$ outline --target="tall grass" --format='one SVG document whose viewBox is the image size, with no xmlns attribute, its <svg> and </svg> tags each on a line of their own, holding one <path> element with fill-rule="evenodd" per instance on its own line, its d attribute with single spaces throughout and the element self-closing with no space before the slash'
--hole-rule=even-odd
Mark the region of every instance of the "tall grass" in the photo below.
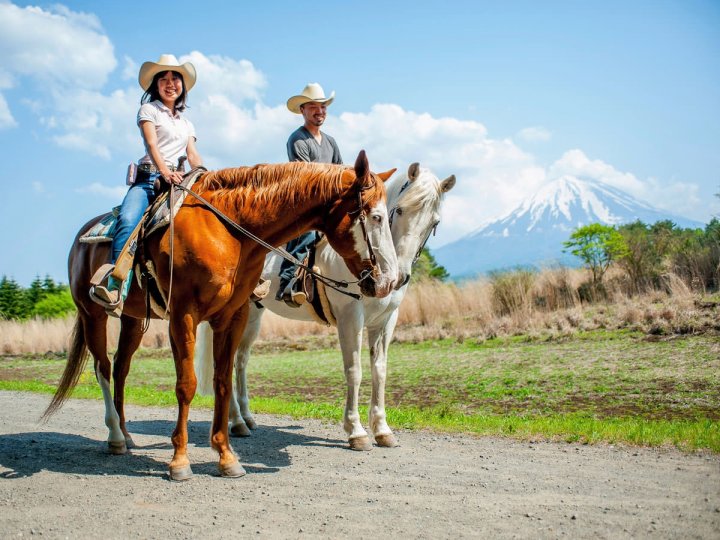
<svg viewBox="0 0 720 540">
<path fill-rule="evenodd" d="M 621 271 L 609 271 L 605 278 L 602 301 L 589 302 L 580 292 L 589 278 L 585 270 L 554 268 L 536 272 L 521 269 L 461 283 L 421 282 L 412 284 L 400 308 L 395 341 L 414 342 L 446 338 L 483 340 L 501 336 L 522 335 L 551 338 L 589 330 L 626 328 L 655 335 L 699 332 L 719 330 L 720 301 L 708 300 L 702 287 L 697 287 L 673 273 L 662 274 L 661 289 L 634 295 L 634 288 Z M 62 320 L 34 320 L 27 322 L 0 321 L 0 354 L 9 355 L 66 352 L 73 321 L 72 317 Z M 297 345 L 299 338 L 313 338 L 334 339 L 336 329 L 319 324 L 287 320 L 268 312 L 263 319 L 260 341 Z M 141 343 L 144 348 L 169 348 L 167 322 L 153 320 Z M 113 350 L 118 339 L 119 323 L 112 318 L 108 324 L 109 349 Z"/>
</svg>

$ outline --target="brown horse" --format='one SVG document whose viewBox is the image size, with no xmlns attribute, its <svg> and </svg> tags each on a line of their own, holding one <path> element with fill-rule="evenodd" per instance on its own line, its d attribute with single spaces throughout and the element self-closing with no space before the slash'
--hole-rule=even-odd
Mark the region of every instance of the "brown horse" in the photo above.
<svg viewBox="0 0 720 540">
<path fill-rule="evenodd" d="M 173 238 L 169 229 L 150 235 L 139 248 L 153 265 L 159 286 L 167 299 L 172 266 L 173 283 L 168 313 L 170 340 L 176 369 L 177 423 L 171 439 L 175 450 L 169 466 L 171 479 L 184 480 L 192 476 L 187 450 L 189 406 L 196 390 L 193 356 L 197 324 L 207 320 L 214 331 L 213 343 L 215 404 L 210 443 L 220 456 L 219 467 L 222 476 L 235 477 L 245 474 L 228 441 L 228 417 L 233 358 L 248 318 L 248 298 L 259 279 L 268 250 L 223 221 L 197 198 L 188 195 L 175 218 Z M 294 163 L 235 168 L 206 173 L 191 189 L 233 220 L 272 246 L 278 246 L 311 229 L 324 232 L 333 248 L 342 256 L 351 272 L 358 278 L 364 295 L 386 297 L 397 283 L 398 266 L 388 223 L 384 182 L 395 170 L 380 174 L 371 173 L 364 151 L 357 158 L 354 168 L 335 165 Z M 107 351 L 106 312 L 91 300 L 88 293 L 92 274 L 109 259 L 109 245 L 78 243 L 78 239 L 97 219 L 85 225 L 74 241 L 69 258 L 70 287 L 78 312 L 67 362 L 60 384 L 44 415 L 48 417 L 62 405 L 78 381 L 89 351 L 94 359 L 95 373 L 104 397 L 111 453 L 123 453 L 133 444 L 124 422 L 124 386 L 132 356 L 140 344 L 146 311 L 144 293 L 134 282 L 124 306 L 119 341 L 112 368 L 114 400 L 110 389 L 111 365 Z"/>
</svg>

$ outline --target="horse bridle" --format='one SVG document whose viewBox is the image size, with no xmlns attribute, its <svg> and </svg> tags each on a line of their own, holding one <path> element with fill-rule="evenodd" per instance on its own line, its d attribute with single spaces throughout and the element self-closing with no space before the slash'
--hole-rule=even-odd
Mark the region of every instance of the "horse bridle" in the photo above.
<svg viewBox="0 0 720 540">
<path fill-rule="evenodd" d="M 373 182 L 367 185 L 363 185 L 358 188 L 358 210 L 354 212 L 348 212 L 349 215 L 357 213 L 363 236 L 369 252 L 369 258 L 371 265 L 370 269 L 365 269 L 361 272 L 361 276 L 358 283 L 366 279 L 370 279 L 374 281 L 373 274 L 377 266 L 377 259 L 371 243 L 366 223 L 367 219 L 367 213 L 365 212 L 362 200 L 362 193 L 376 186 L 374 177 Z"/>
<path fill-rule="evenodd" d="M 425 236 L 418 249 L 413 259 L 413 266 L 419 258 L 425 246 L 428 241 L 431 234 L 435 236 L 437 228 L 440 222 L 438 219 L 431 227 L 428 228 Z M 394 217 L 398 209 L 398 205 L 395 205 L 389 212 L 389 225 L 391 228 L 393 221 Z M 405 189 L 410 186 L 410 181 L 406 181 L 400 189 L 398 193 L 398 199 Z"/>
<path fill-rule="evenodd" d="M 377 259 L 372 246 L 366 224 L 367 214 L 364 209 L 362 199 L 362 192 L 375 187 L 375 178 L 369 185 L 361 185 L 358 189 L 358 209 L 354 211 L 349 211 L 348 216 L 357 213 L 364 239 L 367 245 L 370 256 L 371 267 L 361 271 L 359 279 L 353 281 L 337 280 L 320 274 L 282 248 L 278 248 L 266 242 L 234 221 L 202 196 L 180 184 L 172 184 L 171 189 L 175 188 L 190 194 L 228 225 L 255 242 L 303 269 L 327 286 L 341 293 L 358 300 L 363 296 L 343 290 L 347 288 L 352 284 L 358 284 L 368 279 L 374 281 L 373 275 L 377 265 Z"/>
</svg>

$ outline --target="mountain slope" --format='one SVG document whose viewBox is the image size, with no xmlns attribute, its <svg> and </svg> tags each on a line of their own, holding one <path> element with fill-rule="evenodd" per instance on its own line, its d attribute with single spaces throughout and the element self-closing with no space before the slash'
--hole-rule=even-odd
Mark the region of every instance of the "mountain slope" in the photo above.
<svg viewBox="0 0 720 540">
<path fill-rule="evenodd" d="M 617 225 L 638 220 L 648 224 L 669 219 L 681 227 L 704 227 L 701 223 L 660 211 L 620 190 L 595 180 L 585 180 L 570 176 L 564 176 L 546 185 L 507 215 L 489 223 L 454 242 L 433 250 L 436 261 L 445 267 L 453 278 L 465 277 L 489 271 L 521 266 L 546 266 L 560 263 L 575 266 L 580 262 L 576 258 L 562 252 L 562 244 L 577 227 L 596 222 L 611 225 Z"/>
</svg>

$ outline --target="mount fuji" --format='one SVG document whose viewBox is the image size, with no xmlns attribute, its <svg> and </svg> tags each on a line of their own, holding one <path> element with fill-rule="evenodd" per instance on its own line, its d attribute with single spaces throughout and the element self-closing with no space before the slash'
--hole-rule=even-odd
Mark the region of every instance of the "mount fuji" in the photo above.
<svg viewBox="0 0 720 540">
<path fill-rule="evenodd" d="M 608 184 L 592 179 L 583 179 L 573 176 L 563 176 L 546 185 L 507 215 L 484 225 L 460 239 L 433 250 L 433 255 L 438 263 L 446 268 L 452 278 L 470 277 L 485 272 L 523 266 L 545 267 L 554 265 L 579 266 L 579 259 L 563 252 L 563 242 L 568 240 L 573 230 L 578 227 L 597 222 L 608 225 L 618 225 L 639 220 L 647 224 L 652 224 L 661 220 L 670 220 L 682 228 L 705 228 L 703 223 L 672 215 L 655 208 Z"/>
</svg>

